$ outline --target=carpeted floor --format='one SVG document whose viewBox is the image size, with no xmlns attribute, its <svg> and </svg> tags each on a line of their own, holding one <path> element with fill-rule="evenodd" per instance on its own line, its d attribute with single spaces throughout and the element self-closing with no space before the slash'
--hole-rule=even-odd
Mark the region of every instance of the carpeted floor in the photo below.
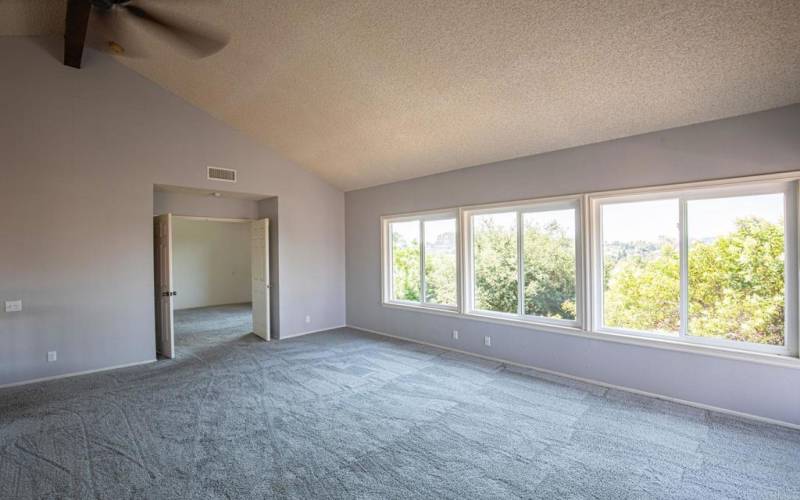
<svg viewBox="0 0 800 500">
<path fill-rule="evenodd" d="M 266 344 L 248 333 L 246 305 L 219 310 L 196 310 L 179 315 L 178 359 L 150 365 L 0 391 L 0 498 L 416 498 L 800 498 L 800 432 L 746 421 L 688 407 L 578 383 L 439 350 L 344 329 Z"/>
<path fill-rule="evenodd" d="M 252 332 L 252 303 L 247 303 L 177 310 L 174 313 L 174 330 L 176 351 L 179 355 L 183 352 L 189 353 L 198 348 L 215 344 L 224 339 L 222 337 L 233 338 L 237 335 L 246 335 Z"/>
</svg>

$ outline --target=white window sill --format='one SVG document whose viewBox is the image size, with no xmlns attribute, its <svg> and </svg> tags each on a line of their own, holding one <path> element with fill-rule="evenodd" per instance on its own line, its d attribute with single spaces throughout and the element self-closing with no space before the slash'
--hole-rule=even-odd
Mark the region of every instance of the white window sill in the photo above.
<svg viewBox="0 0 800 500">
<path fill-rule="evenodd" d="M 461 316 L 457 308 L 453 306 L 440 306 L 432 304 L 417 303 L 407 302 L 392 301 L 388 302 L 382 302 L 383 307 L 426 312 L 437 314 L 443 314 L 449 316 Z"/>
<path fill-rule="evenodd" d="M 541 332 L 572 335 L 592 340 L 617 343 L 683 352 L 705 356 L 751 362 L 775 366 L 800 369 L 800 359 L 794 356 L 779 354 L 757 352 L 704 344 L 699 344 L 683 341 L 678 338 L 663 338 L 641 337 L 629 334 L 606 332 L 588 331 L 576 326 L 558 325 L 485 315 L 476 312 L 462 313 L 455 309 L 448 309 L 423 305 L 382 302 L 383 307 L 414 312 L 430 313 L 454 318 L 519 327 Z"/>
</svg>

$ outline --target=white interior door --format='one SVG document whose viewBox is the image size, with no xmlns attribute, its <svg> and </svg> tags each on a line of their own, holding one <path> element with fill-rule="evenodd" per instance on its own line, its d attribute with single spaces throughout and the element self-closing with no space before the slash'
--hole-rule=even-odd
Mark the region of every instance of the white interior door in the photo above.
<svg viewBox="0 0 800 500">
<path fill-rule="evenodd" d="M 159 354 L 168 358 L 174 358 L 174 333 L 173 310 L 173 298 L 176 293 L 173 289 L 172 268 L 172 220 L 171 213 L 154 217 L 154 251 L 155 285 L 156 329 L 156 349 Z"/>
<path fill-rule="evenodd" d="M 265 340 L 270 341 L 270 289 L 269 266 L 269 219 L 262 219 L 251 222 L 251 266 L 252 300 L 253 333 Z"/>
</svg>

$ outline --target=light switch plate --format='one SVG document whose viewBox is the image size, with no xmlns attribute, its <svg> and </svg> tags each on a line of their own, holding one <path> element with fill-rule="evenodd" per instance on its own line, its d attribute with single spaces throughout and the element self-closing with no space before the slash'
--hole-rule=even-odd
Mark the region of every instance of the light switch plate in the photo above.
<svg viewBox="0 0 800 500">
<path fill-rule="evenodd" d="M 15 300 L 13 301 L 5 301 L 5 312 L 17 312 L 22 310 L 22 301 L 20 300 Z"/>
</svg>

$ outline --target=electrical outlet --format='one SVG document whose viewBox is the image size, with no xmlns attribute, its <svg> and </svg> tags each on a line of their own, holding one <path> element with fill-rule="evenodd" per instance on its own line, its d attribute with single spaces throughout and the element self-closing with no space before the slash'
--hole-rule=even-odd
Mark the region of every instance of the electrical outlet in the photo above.
<svg viewBox="0 0 800 500">
<path fill-rule="evenodd" d="M 310 324 L 311 322 L 311 317 L 310 315 L 306 315 L 305 319 L 305 323 Z"/>
<path fill-rule="evenodd" d="M 484 338 L 484 342 L 485 346 L 490 347 L 491 347 L 491 337 L 489 336 L 485 336 Z"/>
<path fill-rule="evenodd" d="M 20 300 L 14 300 L 12 301 L 5 301 L 5 312 L 17 312 L 22 311 L 22 301 Z"/>
<path fill-rule="evenodd" d="M 452 339 L 457 340 L 459 339 L 459 334 L 458 330 L 453 330 L 452 335 Z"/>
<path fill-rule="evenodd" d="M 57 351 L 49 351 L 47 354 L 47 361 L 49 362 L 53 362 L 57 361 Z"/>
</svg>

